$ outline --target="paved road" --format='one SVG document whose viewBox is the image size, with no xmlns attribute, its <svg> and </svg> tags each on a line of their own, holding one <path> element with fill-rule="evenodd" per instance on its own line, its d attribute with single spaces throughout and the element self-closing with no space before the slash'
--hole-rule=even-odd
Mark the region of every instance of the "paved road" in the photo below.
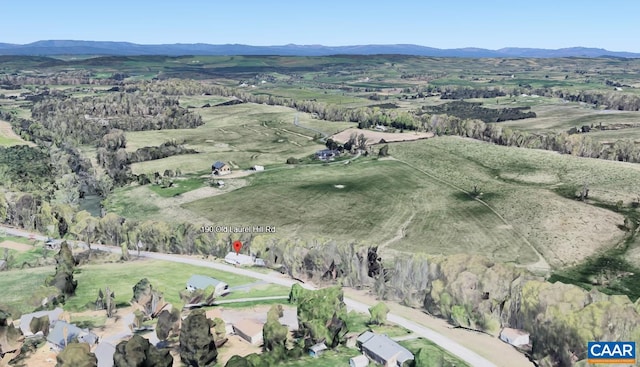
<svg viewBox="0 0 640 367">
<path fill-rule="evenodd" d="M 309 283 L 300 283 L 282 275 L 277 273 L 265 274 L 229 265 L 175 255 L 149 252 L 139 252 L 142 257 L 187 264 L 191 265 L 204 267 L 239 275 L 250 277 L 270 283 L 290 287 L 294 284 L 299 284 L 306 289 L 313 290 L 318 289 Z M 452 340 L 434 331 L 407 319 L 394 314 L 389 314 L 387 320 L 411 331 L 418 336 L 426 338 L 472 366 L 481 367 L 498 367 L 483 357 Z M 344 302 L 349 308 L 358 312 L 368 314 L 369 305 L 348 298 L 344 298 Z M 4 227 L 0 227 L 6 229 L 6 233 L 13 236 L 28 237 L 33 236 L 33 234 L 20 230 Z M 120 253 L 122 249 L 114 247 L 99 245 L 92 245 L 92 248 L 115 253 Z M 46 240 L 46 236 L 35 235 L 34 239 L 41 240 Z"/>
</svg>

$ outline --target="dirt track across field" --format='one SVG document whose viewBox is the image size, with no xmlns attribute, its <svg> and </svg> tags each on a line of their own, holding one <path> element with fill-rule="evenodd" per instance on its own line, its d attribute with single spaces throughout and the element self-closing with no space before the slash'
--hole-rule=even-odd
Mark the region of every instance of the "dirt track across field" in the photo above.
<svg viewBox="0 0 640 367">
<path fill-rule="evenodd" d="M 24 252 L 32 250 L 33 248 L 32 246 L 25 244 L 12 241 L 2 241 L 4 242 L 0 242 L 0 248 L 6 248 L 15 250 L 20 252 Z"/>
<path fill-rule="evenodd" d="M 432 132 L 412 132 L 394 133 L 370 130 L 364 129 L 350 128 L 332 136 L 332 139 L 341 143 L 347 142 L 352 134 L 358 134 L 356 135 L 364 134 L 368 141 L 368 144 L 377 144 L 383 139 L 387 142 L 393 142 L 408 141 L 431 138 L 435 136 Z"/>
</svg>

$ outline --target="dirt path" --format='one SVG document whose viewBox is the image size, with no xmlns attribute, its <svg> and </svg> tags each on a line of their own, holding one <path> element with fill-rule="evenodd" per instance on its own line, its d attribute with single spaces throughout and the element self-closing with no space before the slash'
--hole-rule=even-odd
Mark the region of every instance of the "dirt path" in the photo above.
<svg viewBox="0 0 640 367">
<path fill-rule="evenodd" d="M 415 212 L 414 212 L 407 221 L 404 222 L 398 230 L 395 236 L 392 238 L 388 240 L 379 246 L 379 249 L 383 249 L 395 242 L 400 240 L 405 237 L 405 233 L 408 226 L 411 222 L 415 216 Z"/>
<path fill-rule="evenodd" d="M 29 251 L 33 249 L 33 246 L 32 246 L 25 244 L 12 241 L 2 241 L 4 242 L 0 242 L 0 248 L 6 248 L 15 250 L 21 252 L 25 252 Z"/>
<path fill-rule="evenodd" d="M 488 209 L 502 221 L 506 225 L 512 228 L 513 232 L 517 234 L 527 246 L 529 246 L 538 257 L 538 261 L 534 263 L 524 265 L 520 265 L 525 267 L 531 271 L 549 273 L 551 270 L 551 266 L 537 249 L 535 246 L 534 246 L 519 232 L 501 215 L 493 208 L 490 205 L 479 198 L 475 197 L 474 200 L 485 206 Z M 417 171 L 422 173 L 433 179 L 467 195 L 471 195 L 469 192 L 428 172 L 405 161 L 404 161 L 391 157 L 389 159 L 402 163 Z"/>
</svg>

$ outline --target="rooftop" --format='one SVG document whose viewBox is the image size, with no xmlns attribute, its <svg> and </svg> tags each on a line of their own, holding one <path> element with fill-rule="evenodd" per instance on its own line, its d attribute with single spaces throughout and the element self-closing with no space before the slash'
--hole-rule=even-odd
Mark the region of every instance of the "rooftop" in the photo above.
<svg viewBox="0 0 640 367">
<path fill-rule="evenodd" d="M 510 337 L 513 338 L 520 336 L 530 336 L 528 335 L 530 334 L 525 331 L 520 329 L 508 328 L 503 328 L 500 334 L 504 336 Z"/>
<path fill-rule="evenodd" d="M 187 285 L 192 287 L 196 289 L 205 289 L 211 286 L 215 287 L 222 282 L 213 278 L 207 276 L 201 275 L 192 275 L 190 279 L 187 281 Z"/>
<path fill-rule="evenodd" d="M 250 336 L 261 334 L 263 329 L 263 324 L 262 324 L 250 319 L 243 319 L 238 322 L 233 324 L 234 329 L 238 330 L 244 334 Z"/>
<path fill-rule="evenodd" d="M 368 350 L 370 354 L 374 354 L 387 361 L 395 358 L 400 364 L 408 360 L 412 360 L 414 358 L 412 353 L 385 335 L 380 334 L 376 334 L 369 332 L 364 332 L 361 336 L 358 340 L 360 340 L 367 333 L 366 341 L 362 342 L 362 348 Z"/>
<path fill-rule="evenodd" d="M 225 166 L 226 165 L 225 163 L 220 161 L 216 161 L 213 165 L 214 170 L 215 169 L 219 169 Z"/>
</svg>

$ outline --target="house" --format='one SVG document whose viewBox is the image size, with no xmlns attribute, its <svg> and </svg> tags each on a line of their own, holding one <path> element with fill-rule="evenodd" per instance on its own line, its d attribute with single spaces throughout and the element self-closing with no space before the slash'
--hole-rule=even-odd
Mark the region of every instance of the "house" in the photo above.
<svg viewBox="0 0 640 367">
<path fill-rule="evenodd" d="M 257 322 L 252 320 L 246 319 L 245 319 L 233 324 L 234 333 L 247 341 L 252 344 L 257 345 L 262 343 L 263 339 L 263 324 Z"/>
<path fill-rule="evenodd" d="M 98 342 L 98 336 L 92 333 L 86 329 L 82 329 L 73 324 L 68 323 L 64 321 L 57 321 L 47 337 L 47 341 L 56 349 L 62 350 L 74 339 L 81 343 L 86 343 L 92 346 Z"/>
<path fill-rule="evenodd" d="M 264 171 L 264 167 L 265 166 L 255 165 L 251 168 L 251 170 L 256 171 Z"/>
<path fill-rule="evenodd" d="M 221 295 L 227 293 L 228 289 L 228 285 L 225 283 L 216 279 L 207 276 L 201 275 L 192 275 L 190 279 L 187 282 L 186 290 L 193 291 L 199 289 L 205 289 L 211 286 L 215 288 L 214 295 Z"/>
<path fill-rule="evenodd" d="M 367 367 L 369 364 L 369 359 L 364 355 L 360 355 L 355 357 L 350 358 L 349 362 L 349 366 L 352 367 Z"/>
<path fill-rule="evenodd" d="M 315 358 L 319 357 L 322 353 L 328 349 L 328 348 L 325 343 L 319 343 L 314 345 L 309 348 L 309 354 L 310 356 Z"/>
<path fill-rule="evenodd" d="M 387 131 L 387 127 L 386 127 L 382 125 L 376 125 L 375 128 L 375 130 L 382 131 Z"/>
<path fill-rule="evenodd" d="M 388 367 L 396 366 L 401 367 L 405 362 L 415 359 L 411 352 L 394 341 L 387 336 L 382 334 L 377 334 L 367 331 L 360 335 L 357 340 L 357 343 L 360 347 L 364 355 L 375 362 Z"/>
<path fill-rule="evenodd" d="M 255 265 L 255 258 L 251 256 L 242 254 L 238 254 L 234 252 L 229 252 L 225 257 L 225 262 L 234 265 L 246 266 L 250 266 Z"/>
<path fill-rule="evenodd" d="M 500 334 L 500 339 L 505 342 L 512 345 L 517 347 L 522 346 L 527 346 L 530 342 L 529 334 L 523 330 L 510 328 L 503 328 Z"/>
<path fill-rule="evenodd" d="M 328 161 L 332 160 L 340 156 L 340 152 L 337 150 L 324 149 L 326 150 L 321 150 L 317 152 L 316 152 L 315 156 L 316 158 L 321 160 Z"/>
<path fill-rule="evenodd" d="M 216 161 L 212 166 L 212 174 L 221 176 L 222 175 L 230 174 L 231 172 L 231 167 L 227 164 L 223 162 L 219 161 Z"/>
<path fill-rule="evenodd" d="M 63 313 L 63 308 L 57 308 L 50 311 L 40 311 L 32 313 L 22 315 L 20 319 L 20 328 L 23 335 L 27 337 L 34 335 L 31 330 L 30 323 L 35 318 L 39 318 L 44 316 L 48 316 L 49 318 L 50 327 L 53 327 L 56 322 L 60 319 L 60 317 Z"/>
</svg>

